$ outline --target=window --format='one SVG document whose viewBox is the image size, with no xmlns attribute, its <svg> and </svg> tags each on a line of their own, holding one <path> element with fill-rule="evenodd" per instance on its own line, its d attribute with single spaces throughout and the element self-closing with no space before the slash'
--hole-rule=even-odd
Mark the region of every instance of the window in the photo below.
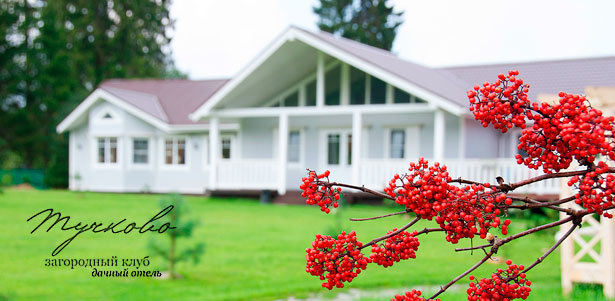
<svg viewBox="0 0 615 301">
<path fill-rule="evenodd" d="M 358 69 L 351 67 L 350 72 L 350 104 L 365 104 L 365 77 L 366 79 L 365 73 Z"/>
<path fill-rule="evenodd" d="M 295 92 L 287 96 L 283 101 L 283 106 L 288 107 L 297 107 L 299 104 L 299 98 L 298 91 L 295 91 Z"/>
<path fill-rule="evenodd" d="M 97 146 L 98 150 L 97 161 L 98 163 L 107 164 L 112 164 L 117 163 L 117 137 L 102 137 L 97 139 Z"/>
<path fill-rule="evenodd" d="M 165 149 L 164 156 L 165 164 L 170 165 L 184 165 L 186 161 L 186 140 L 183 138 L 169 138 L 164 140 Z"/>
<path fill-rule="evenodd" d="M 300 132 L 298 131 L 290 131 L 289 133 L 288 144 L 288 162 L 291 162 L 296 163 L 300 162 L 301 141 Z"/>
<path fill-rule="evenodd" d="M 340 135 L 338 134 L 329 134 L 327 140 L 327 149 L 328 147 L 327 156 L 327 163 L 330 165 L 338 165 L 340 162 Z"/>
<path fill-rule="evenodd" d="M 406 135 L 405 130 L 401 129 L 393 129 L 390 133 L 390 158 L 399 159 L 404 158 L 405 152 Z"/>
<path fill-rule="evenodd" d="M 409 103 L 411 102 L 411 98 L 410 94 L 400 89 L 396 88 L 394 88 L 394 103 Z"/>
<path fill-rule="evenodd" d="M 352 164 L 352 134 L 348 134 L 347 145 L 347 164 L 350 165 Z"/>
<path fill-rule="evenodd" d="M 185 156 L 186 144 L 185 139 L 178 139 L 177 142 L 177 164 L 185 164 Z"/>
<path fill-rule="evenodd" d="M 326 153 L 327 155 L 325 163 L 329 165 L 336 165 L 342 167 L 348 166 L 352 164 L 352 135 L 350 131 L 346 130 L 335 130 L 337 131 L 328 132 L 325 136 Z"/>
<path fill-rule="evenodd" d="M 340 76 L 341 76 L 340 65 L 334 67 L 325 74 L 325 105 L 340 105 L 340 85 L 341 81 Z"/>
<path fill-rule="evenodd" d="M 230 137 L 223 137 L 221 140 L 221 155 L 223 159 L 230 159 L 231 157 L 231 146 L 232 142 Z"/>
<path fill-rule="evenodd" d="M 315 106 L 316 104 L 316 81 L 314 80 L 306 85 L 306 106 Z"/>
<path fill-rule="evenodd" d="M 383 81 L 375 77 L 371 77 L 371 93 L 370 103 L 373 104 L 384 104 L 386 101 L 386 83 Z"/>
<path fill-rule="evenodd" d="M 149 151 L 148 144 L 148 139 L 144 138 L 137 138 L 133 139 L 133 163 L 136 164 L 147 164 L 149 160 L 148 159 L 148 149 Z"/>
</svg>

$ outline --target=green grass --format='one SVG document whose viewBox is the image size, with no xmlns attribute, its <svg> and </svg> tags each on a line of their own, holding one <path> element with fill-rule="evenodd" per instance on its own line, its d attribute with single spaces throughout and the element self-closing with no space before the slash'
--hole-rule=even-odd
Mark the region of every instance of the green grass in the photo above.
<svg viewBox="0 0 615 301">
<path fill-rule="evenodd" d="M 332 298 L 347 289 L 329 291 L 320 287 L 320 280 L 305 273 L 305 248 L 311 245 L 316 233 L 324 232 L 334 224 L 334 217 L 322 214 L 318 209 L 304 206 L 262 205 L 253 200 L 219 199 L 200 197 L 186 197 L 191 209 L 191 217 L 199 219 L 201 224 L 186 244 L 202 241 L 206 243 L 206 252 L 198 265 L 180 264 L 178 270 L 185 278 L 175 281 L 143 278 L 91 278 L 91 268 L 44 267 L 44 260 L 51 257 L 52 250 L 69 236 L 70 232 L 57 231 L 29 233 L 36 223 L 25 221 L 33 214 L 47 208 L 52 208 L 72 217 L 73 221 L 94 222 L 113 222 L 124 218 L 141 224 L 159 211 L 157 195 L 82 193 L 63 191 L 28 191 L 7 189 L 0 196 L 0 221 L 2 226 L 0 266 L 0 300 L 54 299 L 71 300 L 91 299 L 120 300 L 275 300 L 292 296 L 303 298 L 316 294 L 323 298 Z M 420 286 L 434 290 L 471 266 L 483 256 L 482 252 L 455 254 L 454 246 L 444 241 L 441 233 L 432 233 L 422 237 L 417 259 L 399 263 L 388 269 L 373 265 L 346 287 L 371 291 L 389 288 L 398 289 Z M 145 247 L 152 234 L 101 234 L 85 233 L 75 239 L 57 258 L 141 258 L 150 255 Z M 528 276 L 533 282 L 530 300 L 561 300 L 559 255 L 556 251 L 543 263 L 530 272 Z M 554 242 L 552 235 L 542 235 L 514 242 L 501 250 L 498 256 L 511 259 L 516 263 L 529 264 Z M 359 240 L 367 241 L 409 221 L 399 216 L 380 220 L 349 223 L 343 226 L 357 230 Z M 388 207 L 352 206 L 344 212 L 346 217 L 367 217 L 394 211 Z M 572 297 L 576 300 L 601 300 L 601 287 L 585 286 L 577 289 Z M 466 298 L 464 285 L 442 296 L 444 300 L 462 300 Z M 472 274 L 485 277 L 501 265 L 487 264 Z M 160 268 L 164 265 L 160 258 L 153 258 L 148 270 Z M 524 228 L 524 221 L 514 221 L 510 229 L 513 233 Z M 423 222 L 416 227 L 433 226 Z"/>
</svg>

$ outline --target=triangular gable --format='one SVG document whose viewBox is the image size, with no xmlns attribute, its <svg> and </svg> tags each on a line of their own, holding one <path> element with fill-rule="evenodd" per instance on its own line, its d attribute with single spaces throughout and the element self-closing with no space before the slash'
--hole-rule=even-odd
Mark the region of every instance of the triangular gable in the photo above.
<svg viewBox="0 0 615 301">
<path fill-rule="evenodd" d="M 436 86 L 441 89 L 428 89 L 422 85 L 409 81 L 407 77 L 390 68 L 391 62 L 374 61 L 367 59 L 362 55 L 334 42 L 341 40 L 332 36 L 328 37 L 324 34 L 316 34 L 294 27 L 290 27 L 277 38 L 259 55 L 238 74 L 219 90 L 205 103 L 189 116 L 196 121 L 208 115 L 210 111 L 219 106 L 224 102 L 226 96 L 244 82 L 251 74 L 288 41 L 298 40 L 326 54 L 383 80 L 409 93 L 426 100 L 436 106 L 456 115 L 462 114 L 465 110 L 460 101 L 454 101 L 442 95 L 441 91 L 449 91 L 449 94 L 457 96 L 462 100 L 465 96 L 465 90 L 459 80 L 444 71 L 422 67 L 424 72 L 422 76 L 429 75 L 429 80 L 433 81 L 432 86 Z M 400 59 L 387 52 L 389 56 L 394 57 L 397 61 L 419 66 Z M 373 48 L 356 42 L 352 42 L 364 47 Z M 380 52 L 386 52 L 383 50 L 376 50 Z"/>
<path fill-rule="evenodd" d="M 62 133 L 68 130 L 85 118 L 90 108 L 97 103 L 101 99 L 115 105 L 120 108 L 155 127 L 165 131 L 169 130 L 169 127 L 167 123 L 140 109 L 134 105 L 119 97 L 113 93 L 102 88 L 97 88 L 56 127 L 57 133 Z"/>
</svg>

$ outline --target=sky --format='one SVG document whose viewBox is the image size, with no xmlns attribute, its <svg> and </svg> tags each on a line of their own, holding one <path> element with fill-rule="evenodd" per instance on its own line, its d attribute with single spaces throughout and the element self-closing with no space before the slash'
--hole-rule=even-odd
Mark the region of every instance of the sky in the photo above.
<svg viewBox="0 0 615 301">
<path fill-rule="evenodd" d="M 399 29 L 392 51 L 402 58 L 429 66 L 448 66 L 604 56 L 615 56 L 615 0 L 521 0 L 507 1 L 485 0 L 404 0 L 389 0 L 397 10 L 404 11 L 404 23 Z M 179 69 L 188 74 L 191 79 L 231 78 L 253 59 L 287 27 L 293 25 L 312 31 L 317 31 L 317 16 L 312 13 L 312 7 L 319 1 L 313 0 L 175 0 L 171 8 L 171 16 L 175 21 L 172 45 L 173 56 Z"/>
</svg>

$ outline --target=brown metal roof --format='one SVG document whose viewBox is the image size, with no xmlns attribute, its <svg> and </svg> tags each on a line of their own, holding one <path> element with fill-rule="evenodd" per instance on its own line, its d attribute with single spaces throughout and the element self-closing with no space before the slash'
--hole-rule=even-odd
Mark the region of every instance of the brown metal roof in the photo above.
<svg viewBox="0 0 615 301">
<path fill-rule="evenodd" d="M 401 59 L 390 52 L 324 32 L 316 33 L 296 28 L 356 57 L 381 68 L 431 92 L 439 95 L 461 106 L 467 106 L 466 91 L 474 85 L 487 81 L 493 81 L 499 73 L 503 73 L 513 69 L 519 70 L 523 79 L 531 85 L 529 97 L 536 99 L 537 94 L 555 94 L 560 91 L 583 94 L 587 86 L 606 86 L 615 87 L 615 57 L 588 58 L 578 59 L 483 65 L 437 68 L 427 67 Z M 147 113 L 169 124 L 195 124 L 188 116 L 204 103 L 219 89 L 226 83 L 229 79 L 193 81 L 195 80 L 117 79 L 103 81 L 100 87 Z"/>
<path fill-rule="evenodd" d="M 588 58 L 561 60 L 527 62 L 470 66 L 450 67 L 439 69 L 448 71 L 468 83 L 468 88 L 486 81 L 493 82 L 499 73 L 504 73 L 514 69 L 519 70 L 521 78 L 530 85 L 529 99 L 537 100 L 537 94 L 556 94 L 561 91 L 569 93 L 584 94 L 587 86 L 602 86 L 615 87 L 615 57 L 598 57 L 596 58 Z"/>
<path fill-rule="evenodd" d="M 149 114 L 169 124 L 196 124 L 187 116 L 205 102 L 221 87 L 228 81 L 228 79 L 212 80 L 157 79 L 111 79 L 103 82 L 99 87 L 111 93 L 132 105 Z"/>
</svg>

